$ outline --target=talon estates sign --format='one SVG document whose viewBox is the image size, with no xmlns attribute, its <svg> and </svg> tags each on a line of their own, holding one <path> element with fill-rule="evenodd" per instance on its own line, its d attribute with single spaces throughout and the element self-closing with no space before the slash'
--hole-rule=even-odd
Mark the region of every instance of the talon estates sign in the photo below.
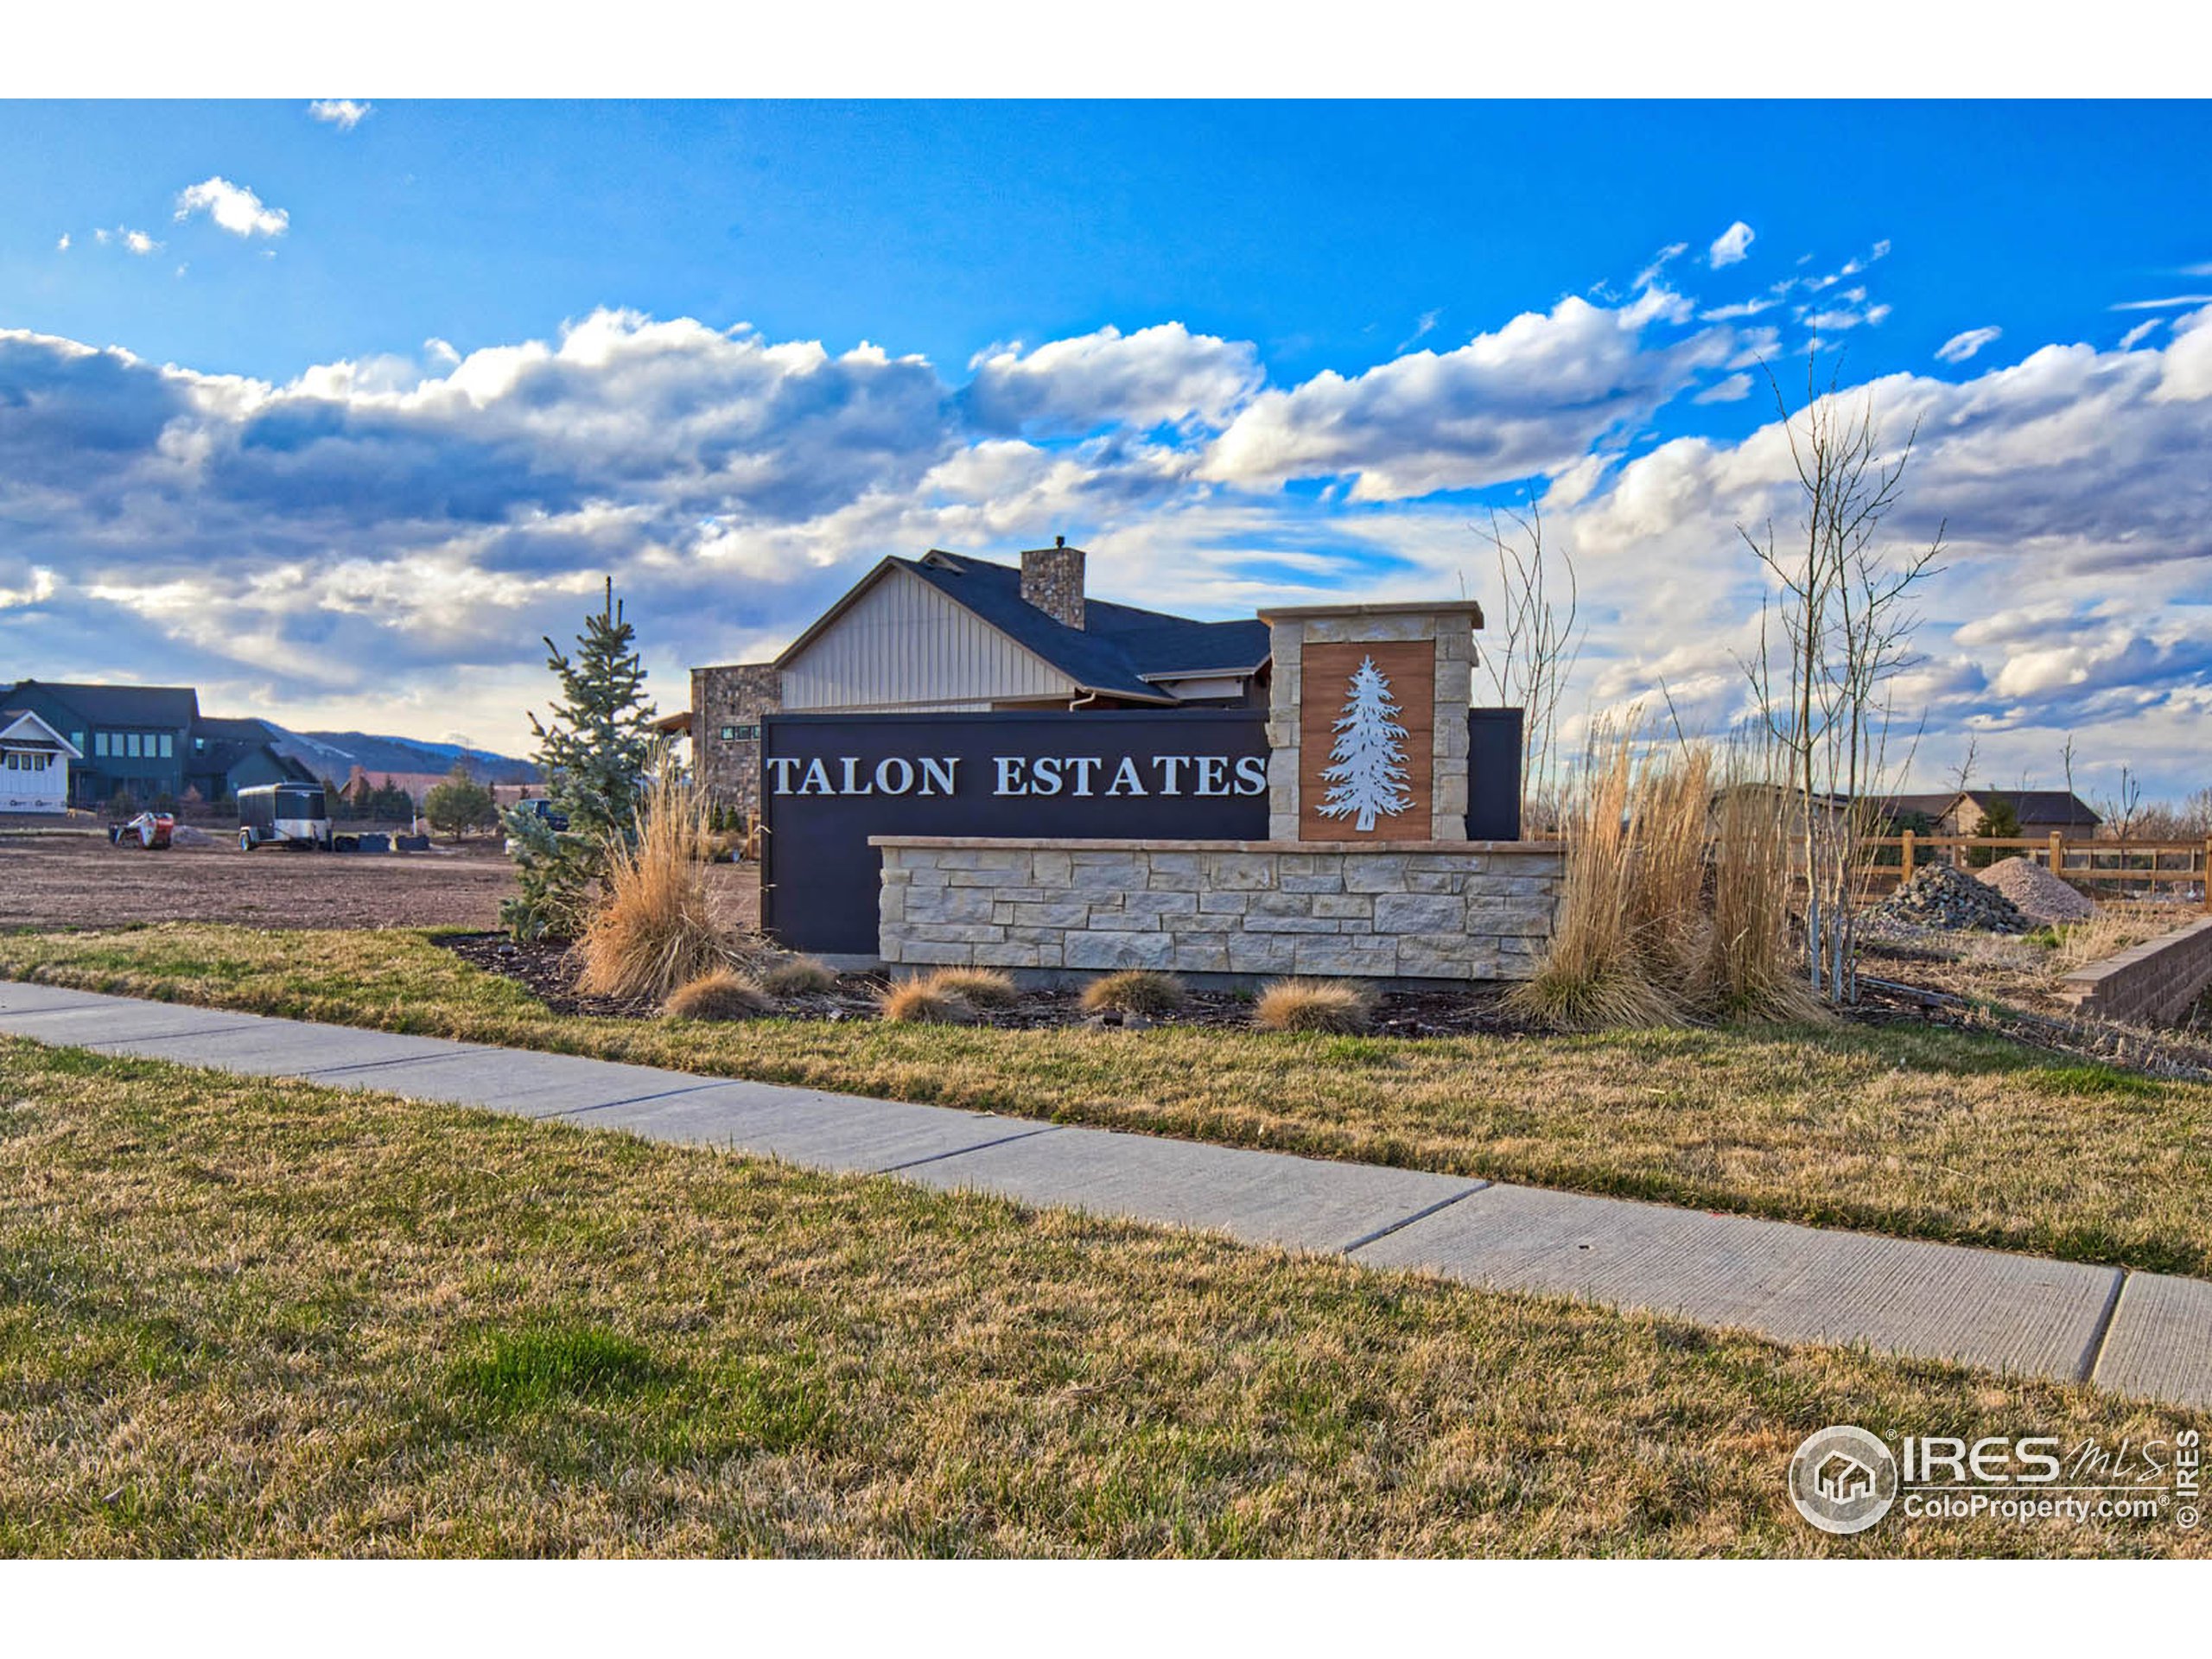
<svg viewBox="0 0 2212 1659">
<path fill-rule="evenodd" d="M 769 715 L 762 730 L 762 926 L 786 947 L 834 956 L 874 957 L 877 948 L 880 862 L 868 836 L 898 835 L 1051 839 L 1266 840 L 1269 826 L 1267 717 L 1262 710 L 1020 711 L 949 714 Z M 1470 835 L 1508 840 L 1518 836 L 1519 711 L 1479 710 L 1472 724 L 1476 810 L 1467 815 Z M 1414 747 L 1380 728 L 1408 721 L 1377 704 L 1358 734 L 1359 766 L 1348 813 L 1331 821 L 1330 835 L 1347 842 L 1376 838 L 1358 830 L 1361 802 L 1389 797 L 1392 747 Z M 1427 699 L 1422 696 L 1419 744 L 1425 754 Z M 1387 812 L 1387 798 L 1379 822 L 1414 817 Z"/>
<path fill-rule="evenodd" d="M 763 729 L 763 927 L 792 949 L 873 957 L 876 950 L 880 861 L 867 839 L 878 834 L 1052 838 L 1263 839 L 1267 832 L 1267 745 L 1263 715 L 1255 710 L 769 715 Z"/>
</svg>

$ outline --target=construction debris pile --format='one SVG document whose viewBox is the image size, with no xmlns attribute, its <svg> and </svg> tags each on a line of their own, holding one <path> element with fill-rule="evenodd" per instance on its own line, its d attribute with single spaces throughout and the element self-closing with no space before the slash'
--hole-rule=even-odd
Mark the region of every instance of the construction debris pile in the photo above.
<svg viewBox="0 0 2212 1659">
<path fill-rule="evenodd" d="M 2027 856 L 2014 856 L 1976 874 L 1978 880 L 2007 898 L 2025 916 L 2035 923 L 2055 924 L 2087 920 L 2097 913 L 2097 906 L 2050 870 L 2044 862 Z"/>
<path fill-rule="evenodd" d="M 1867 912 L 1872 919 L 1947 931 L 1977 931 L 2008 934 L 2025 933 L 2034 925 L 2005 893 L 1948 865 L 1930 862 L 1918 867 L 1911 879 Z"/>
</svg>

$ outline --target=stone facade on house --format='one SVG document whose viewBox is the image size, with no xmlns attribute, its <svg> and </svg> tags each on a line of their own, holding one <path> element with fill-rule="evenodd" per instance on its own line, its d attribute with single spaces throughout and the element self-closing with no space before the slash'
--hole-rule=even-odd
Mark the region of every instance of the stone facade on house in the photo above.
<svg viewBox="0 0 2212 1659">
<path fill-rule="evenodd" d="M 716 805 L 741 809 L 749 819 L 760 811 L 761 783 L 761 716 L 781 710 L 780 671 L 774 663 L 734 664 L 692 670 L 693 749 L 695 772 Z"/>
<path fill-rule="evenodd" d="M 1288 975 L 1470 982 L 1529 977 L 1550 937 L 1565 860 L 1558 843 L 1443 842 L 1387 843 L 1123 841 L 1022 842 L 985 838 L 885 836 L 871 838 L 882 857 L 879 951 L 893 971 L 944 965 L 992 966 L 1053 978 L 1134 967 L 1249 979 Z"/>
</svg>

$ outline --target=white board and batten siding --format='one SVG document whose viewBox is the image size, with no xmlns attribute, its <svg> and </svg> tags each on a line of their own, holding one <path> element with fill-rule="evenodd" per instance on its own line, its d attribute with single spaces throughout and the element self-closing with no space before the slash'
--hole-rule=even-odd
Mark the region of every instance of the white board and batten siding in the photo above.
<svg viewBox="0 0 2212 1659">
<path fill-rule="evenodd" d="M 784 668 L 781 677 L 782 707 L 792 712 L 857 708 L 939 711 L 988 709 L 1000 702 L 1067 699 L 1077 690 L 1065 675 L 906 570 L 894 569 Z"/>
</svg>

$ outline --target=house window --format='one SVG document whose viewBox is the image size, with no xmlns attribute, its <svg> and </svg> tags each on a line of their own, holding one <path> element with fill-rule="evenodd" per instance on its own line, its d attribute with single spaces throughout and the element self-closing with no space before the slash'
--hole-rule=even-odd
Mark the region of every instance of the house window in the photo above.
<svg viewBox="0 0 2212 1659">
<path fill-rule="evenodd" d="M 105 732 L 96 733 L 94 752 L 97 756 L 104 758 L 110 754 L 110 734 Z"/>
<path fill-rule="evenodd" d="M 71 734 L 71 745 L 82 756 L 86 752 L 86 740 L 83 731 L 75 731 Z"/>
<path fill-rule="evenodd" d="M 125 752 L 128 758 L 143 758 L 142 741 L 142 734 L 136 732 L 126 734 L 125 741 Z"/>
<path fill-rule="evenodd" d="M 760 725 L 756 724 L 725 725 L 720 728 L 720 736 L 722 741 L 758 741 L 761 734 Z"/>
<path fill-rule="evenodd" d="M 173 734 L 162 733 L 159 739 L 159 747 L 160 758 L 166 759 L 173 759 Z"/>
</svg>

